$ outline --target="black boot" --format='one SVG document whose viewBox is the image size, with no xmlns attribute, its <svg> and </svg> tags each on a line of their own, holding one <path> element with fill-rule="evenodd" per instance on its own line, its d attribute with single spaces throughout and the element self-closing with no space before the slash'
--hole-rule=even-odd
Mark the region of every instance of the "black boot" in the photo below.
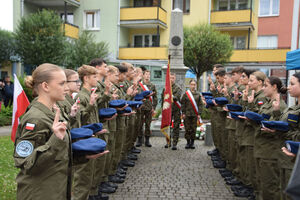
<svg viewBox="0 0 300 200">
<path fill-rule="evenodd" d="M 187 143 L 185 147 L 185 149 L 189 149 L 190 147 L 190 139 L 187 139 Z"/>
<path fill-rule="evenodd" d="M 195 149 L 194 143 L 194 139 L 189 140 L 192 141 L 190 143 L 190 147 L 188 148 L 192 149 Z"/>
<path fill-rule="evenodd" d="M 142 136 L 141 138 L 139 135 L 138 140 L 136 144 L 136 147 L 141 147 L 142 145 Z"/>
<path fill-rule="evenodd" d="M 145 146 L 148 147 L 152 147 L 152 144 L 151 146 L 149 139 L 151 138 L 149 136 L 145 136 Z"/>
<path fill-rule="evenodd" d="M 172 150 L 177 150 L 177 141 L 173 141 L 172 148 Z"/>
</svg>

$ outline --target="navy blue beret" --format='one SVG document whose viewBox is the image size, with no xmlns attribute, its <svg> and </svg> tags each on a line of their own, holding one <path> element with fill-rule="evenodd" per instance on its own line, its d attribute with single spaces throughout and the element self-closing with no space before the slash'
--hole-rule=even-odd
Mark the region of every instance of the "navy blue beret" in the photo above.
<svg viewBox="0 0 300 200">
<path fill-rule="evenodd" d="M 221 105 L 229 104 L 228 103 L 228 101 L 226 97 L 219 97 L 215 98 L 215 100 L 216 104 Z"/>
<path fill-rule="evenodd" d="M 229 111 L 242 111 L 243 108 L 241 108 L 243 107 L 237 104 L 227 104 L 226 107 Z"/>
<path fill-rule="evenodd" d="M 229 112 L 229 116 L 234 119 L 241 119 L 237 116 L 244 116 L 244 112 Z"/>
<path fill-rule="evenodd" d="M 114 108 L 103 108 L 99 110 L 99 114 L 100 118 L 109 118 L 113 116 L 113 115 L 117 113 L 117 110 Z"/>
<path fill-rule="evenodd" d="M 294 154 L 297 154 L 299 149 L 300 143 L 300 142 L 298 142 L 287 140 L 289 141 L 285 141 L 287 149 Z"/>
<path fill-rule="evenodd" d="M 131 107 L 127 107 L 123 110 L 118 110 L 117 112 L 118 114 L 131 113 L 132 111 Z"/>
<path fill-rule="evenodd" d="M 92 123 L 94 124 L 85 125 L 80 128 L 86 128 L 92 130 L 94 134 L 102 130 L 103 128 L 103 124 L 101 123 Z"/>
<path fill-rule="evenodd" d="M 152 91 L 146 90 L 147 91 L 142 91 L 140 94 L 145 97 L 146 97 L 152 93 Z"/>
<path fill-rule="evenodd" d="M 202 96 L 213 96 L 211 92 L 202 92 Z"/>
<path fill-rule="evenodd" d="M 270 129 L 281 131 L 287 132 L 289 130 L 289 126 L 288 122 L 280 121 L 262 121 L 261 124 L 262 122 L 262 126 L 263 126 Z"/>
<path fill-rule="evenodd" d="M 262 115 L 264 119 L 269 120 L 271 116 L 263 113 Z"/>
<path fill-rule="evenodd" d="M 135 101 L 140 101 L 144 99 L 145 97 L 144 98 L 143 94 L 139 93 L 140 94 L 136 94 L 136 96 L 134 98 Z"/>
<path fill-rule="evenodd" d="M 126 101 L 121 99 L 116 99 L 118 100 L 111 100 L 109 103 L 109 107 L 116 108 L 121 108 L 125 106 L 126 105 Z"/>
<path fill-rule="evenodd" d="M 264 120 L 263 116 L 255 112 L 253 112 L 248 110 L 246 111 L 245 112 L 245 117 L 247 117 L 247 118 L 256 122 L 260 122 Z"/>
<path fill-rule="evenodd" d="M 104 151 L 106 147 L 106 142 L 103 140 L 98 138 L 92 137 L 91 138 L 79 140 L 79 141 L 73 143 L 72 145 L 72 149 L 75 154 L 87 155 L 100 153 Z"/>
<path fill-rule="evenodd" d="M 207 99 L 205 100 L 207 105 L 211 107 L 216 105 L 213 103 L 213 99 Z"/>
<path fill-rule="evenodd" d="M 93 131 L 89 129 L 83 128 L 74 128 L 70 130 L 71 136 L 72 139 L 76 139 L 90 137 L 93 135 Z"/>
<path fill-rule="evenodd" d="M 128 106 L 133 107 L 131 108 L 136 108 L 142 105 L 144 103 L 141 101 L 127 101 Z"/>
<path fill-rule="evenodd" d="M 205 99 L 213 99 L 213 96 L 204 96 Z"/>
</svg>

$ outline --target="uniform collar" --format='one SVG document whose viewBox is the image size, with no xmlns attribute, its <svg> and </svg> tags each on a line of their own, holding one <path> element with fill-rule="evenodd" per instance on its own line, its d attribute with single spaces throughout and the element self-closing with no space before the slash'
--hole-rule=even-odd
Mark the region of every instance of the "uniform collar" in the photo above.
<svg viewBox="0 0 300 200">
<path fill-rule="evenodd" d="M 54 120 L 55 113 L 46 106 L 43 104 L 37 101 L 33 101 L 35 102 L 32 102 L 32 107 L 34 107 L 39 110 L 46 114 L 47 116 L 53 120 Z"/>
</svg>

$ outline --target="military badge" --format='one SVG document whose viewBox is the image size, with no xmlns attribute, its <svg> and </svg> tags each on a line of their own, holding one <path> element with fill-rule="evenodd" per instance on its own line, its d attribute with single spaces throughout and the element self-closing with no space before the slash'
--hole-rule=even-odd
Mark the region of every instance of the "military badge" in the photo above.
<svg viewBox="0 0 300 200">
<path fill-rule="evenodd" d="M 32 154 L 34 148 L 31 142 L 27 141 L 28 140 L 24 140 L 20 142 L 19 142 L 17 146 L 16 147 L 16 153 L 21 157 L 26 157 L 30 155 L 31 155 L 31 152 Z"/>
</svg>

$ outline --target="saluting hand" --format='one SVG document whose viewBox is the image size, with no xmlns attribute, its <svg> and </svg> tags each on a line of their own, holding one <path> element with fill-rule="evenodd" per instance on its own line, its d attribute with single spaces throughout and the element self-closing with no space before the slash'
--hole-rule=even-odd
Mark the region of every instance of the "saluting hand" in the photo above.
<svg viewBox="0 0 300 200">
<path fill-rule="evenodd" d="M 243 100 L 246 101 L 247 101 L 248 96 L 249 86 L 247 85 L 245 89 L 244 91 L 243 89 Z"/>
<path fill-rule="evenodd" d="M 250 96 L 248 96 L 248 103 L 252 103 L 254 100 L 255 91 L 253 89 L 252 92 Z"/>
<path fill-rule="evenodd" d="M 280 110 L 280 94 L 277 94 L 275 99 L 272 103 L 273 110 L 276 111 Z"/>
<path fill-rule="evenodd" d="M 224 84 L 224 86 L 222 90 L 222 92 L 224 95 L 225 96 L 229 96 L 228 93 L 228 89 L 226 84 Z"/>
<path fill-rule="evenodd" d="M 208 75 L 208 80 L 211 86 L 212 83 L 213 85 L 213 83 L 212 79 L 210 75 Z"/>
<path fill-rule="evenodd" d="M 110 92 L 110 90 L 112 85 L 109 81 L 105 81 L 105 92 L 104 92 L 107 96 Z"/>
<path fill-rule="evenodd" d="M 239 91 L 235 85 L 235 89 L 233 93 L 234 93 L 234 98 L 237 102 L 239 99 Z"/>
<path fill-rule="evenodd" d="M 78 105 L 79 101 L 79 97 L 78 97 L 75 103 L 72 105 L 71 110 L 70 116 L 73 117 L 75 117 L 77 113 L 79 110 L 80 106 Z"/>
<path fill-rule="evenodd" d="M 94 105 L 95 104 L 98 97 L 97 93 L 96 95 L 95 93 L 97 89 L 96 87 L 92 93 L 91 92 L 90 99 L 90 105 Z"/>
<path fill-rule="evenodd" d="M 53 107 L 56 111 L 55 117 L 53 123 L 52 128 L 53 132 L 56 136 L 57 137 L 62 140 L 63 140 L 65 135 L 66 135 L 67 123 L 68 122 L 61 122 L 59 121 L 60 117 L 60 110 L 55 104 Z"/>
<path fill-rule="evenodd" d="M 216 90 L 215 85 L 216 84 L 212 83 L 210 85 L 210 91 L 215 91 Z"/>
<path fill-rule="evenodd" d="M 128 95 L 133 96 L 134 89 L 134 85 L 133 85 L 129 87 L 126 92 L 127 94 Z"/>
</svg>

